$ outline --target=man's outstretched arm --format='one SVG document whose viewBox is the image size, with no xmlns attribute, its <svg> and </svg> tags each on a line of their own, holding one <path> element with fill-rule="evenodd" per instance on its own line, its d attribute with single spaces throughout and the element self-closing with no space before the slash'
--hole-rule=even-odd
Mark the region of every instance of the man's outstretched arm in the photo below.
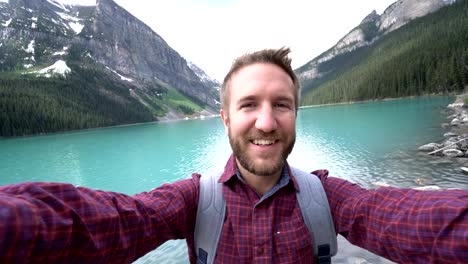
<svg viewBox="0 0 468 264">
<path fill-rule="evenodd" d="M 337 232 L 346 237 L 351 243 L 367 249 L 379 255 L 399 263 L 468 263 L 468 191 L 464 190 L 425 191 L 384 187 L 373 190 L 367 190 L 345 180 L 328 176 L 326 171 L 317 171 L 313 173 L 320 177 L 325 188 L 329 201 Z"/>
<path fill-rule="evenodd" d="M 184 238 L 194 228 L 189 226 L 195 213 L 198 199 L 198 180 L 188 179 L 174 184 L 164 185 L 150 192 L 131 196 L 118 193 L 100 191 L 78 187 L 69 184 L 51 183 L 24 183 L 0 187 L 0 263 L 128 263 L 140 257 L 170 239 Z"/>
</svg>

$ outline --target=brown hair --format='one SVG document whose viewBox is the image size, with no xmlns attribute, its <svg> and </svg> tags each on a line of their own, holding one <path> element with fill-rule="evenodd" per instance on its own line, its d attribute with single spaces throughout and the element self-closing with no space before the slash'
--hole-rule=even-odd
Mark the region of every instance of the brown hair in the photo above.
<svg viewBox="0 0 468 264">
<path fill-rule="evenodd" d="M 279 49 L 266 49 L 250 53 L 245 54 L 234 61 L 229 71 L 225 77 L 220 91 L 221 107 L 227 111 L 229 102 L 230 94 L 229 92 L 230 88 L 230 82 L 233 74 L 237 72 L 241 69 L 247 66 L 258 63 L 270 63 L 275 65 L 279 67 L 285 71 L 292 79 L 295 90 L 295 96 L 294 94 L 296 112 L 299 105 L 299 97 L 300 87 L 299 82 L 291 66 L 291 59 L 287 56 L 290 52 L 289 48 L 283 47 Z"/>
</svg>

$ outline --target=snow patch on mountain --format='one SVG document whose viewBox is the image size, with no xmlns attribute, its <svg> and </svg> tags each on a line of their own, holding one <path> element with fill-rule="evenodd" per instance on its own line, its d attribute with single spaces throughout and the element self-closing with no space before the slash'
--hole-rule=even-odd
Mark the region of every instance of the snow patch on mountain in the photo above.
<svg viewBox="0 0 468 264">
<path fill-rule="evenodd" d="M 5 21 L 2 25 L 6 27 L 8 27 L 12 21 L 11 17 L 9 20 Z"/>
<path fill-rule="evenodd" d="M 68 22 L 68 26 L 76 33 L 74 34 L 79 34 L 83 29 L 84 28 L 84 24 L 80 23 L 81 19 L 77 18 L 79 17 L 74 17 L 68 14 L 60 12 L 56 12 L 61 18 Z"/>
<path fill-rule="evenodd" d="M 56 74 L 64 76 L 72 71 L 71 70 L 67 65 L 66 62 L 62 60 L 58 60 L 52 65 L 41 70 L 34 72 L 35 73 L 42 74 L 46 77 L 50 77 L 54 74 Z"/>
<path fill-rule="evenodd" d="M 35 40 L 31 40 L 26 49 L 23 49 L 28 53 L 32 53 L 34 54 L 35 49 L 34 51 Z"/>
<path fill-rule="evenodd" d="M 33 29 L 37 28 L 37 20 L 38 18 L 37 17 L 33 17 L 31 20 L 33 21 L 31 25 L 32 30 Z"/>
<path fill-rule="evenodd" d="M 129 82 L 133 82 L 134 80 L 130 78 L 124 76 L 120 74 L 116 71 L 112 69 L 107 66 L 105 66 L 108 70 L 119 76 L 121 80 L 127 81 Z"/>
<path fill-rule="evenodd" d="M 53 0 L 48 0 L 46 1 L 53 5 L 59 8 L 68 12 L 69 12 L 69 9 L 66 8 L 64 4 L 63 6 L 63 4 Z"/>
<path fill-rule="evenodd" d="M 76 32 L 74 33 L 79 34 L 82 30 L 84 27 L 84 25 L 79 23 L 71 22 L 70 21 L 69 26 Z"/>
<path fill-rule="evenodd" d="M 58 51 L 52 54 L 54 56 L 60 56 L 68 54 L 68 47 L 63 47 L 63 50 L 62 51 Z"/>
</svg>

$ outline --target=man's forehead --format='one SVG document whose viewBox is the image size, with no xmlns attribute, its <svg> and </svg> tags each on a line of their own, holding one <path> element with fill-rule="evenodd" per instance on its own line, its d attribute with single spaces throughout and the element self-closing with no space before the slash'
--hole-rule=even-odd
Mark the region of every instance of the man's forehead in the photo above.
<svg viewBox="0 0 468 264">
<path fill-rule="evenodd" d="M 230 81 L 230 86 L 235 89 L 252 87 L 273 82 L 280 84 L 284 86 L 293 87 L 293 82 L 290 76 L 280 67 L 270 63 L 257 63 L 245 67 L 234 73 Z"/>
<path fill-rule="evenodd" d="M 279 66 L 272 63 L 266 62 L 258 62 L 256 63 L 250 64 L 242 67 L 232 74 L 231 80 L 236 79 L 241 76 L 245 76 L 256 77 L 263 75 L 261 74 L 267 72 L 271 73 L 274 72 L 275 74 L 282 75 L 286 75 L 291 81 L 292 83 L 292 80 L 285 70 L 284 70 Z"/>
</svg>

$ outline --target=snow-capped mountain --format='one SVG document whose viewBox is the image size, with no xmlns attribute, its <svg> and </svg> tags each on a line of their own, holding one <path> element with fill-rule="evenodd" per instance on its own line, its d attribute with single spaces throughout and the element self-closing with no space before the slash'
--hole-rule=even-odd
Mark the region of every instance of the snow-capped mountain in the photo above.
<svg viewBox="0 0 468 264">
<path fill-rule="evenodd" d="M 199 77 L 202 82 L 209 84 L 209 85 L 214 87 L 218 90 L 220 89 L 221 83 L 217 80 L 212 78 L 208 75 L 200 68 L 195 64 L 189 61 L 188 64 L 188 65 L 193 72 Z"/>
</svg>

